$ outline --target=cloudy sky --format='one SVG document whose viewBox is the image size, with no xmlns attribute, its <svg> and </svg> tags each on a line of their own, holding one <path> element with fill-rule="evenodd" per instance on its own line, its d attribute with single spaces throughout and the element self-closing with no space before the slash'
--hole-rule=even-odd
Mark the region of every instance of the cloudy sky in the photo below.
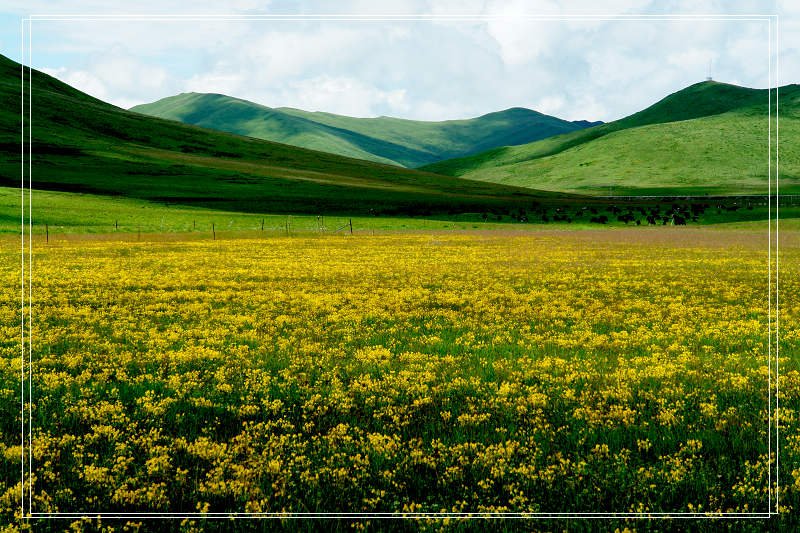
<svg viewBox="0 0 800 533">
<path fill-rule="evenodd" d="M 615 19 L 532 20 L 524 15 L 726 14 L 731 15 L 780 14 L 780 50 L 772 56 L 780 61 L 780 84 L 800 82 L 800 1 L 619 0 L 603 1 L 449 1 L 401 0 L 383 4 L 371 1 L 311 2 L 237 0 L 224 4 L 216 0 L 195 0 L 191 13 L 185 10 L 186 3 L 169 0 L 143 0 L 137 3 L 91 0 L 30 0 L 24 3 L 0 3 L 0 50 L 18 62 L 21 57 L 21 17 L 29 15 L 167 15 L 280 14 L 435 15 L 434 20 L 226 20 L 222 18 L 33 20 L 29 58 L 33 66 L 95 96 L 125 108 L 182 92 L 216 92 L 244 98 L 273 107 L 287 106 L 359 116 L 393 116 L 426 120 L 465 118 L 515 106 L 527 107 L 568 119 L 613 120 L 638 110 L 679 89 L 706 78 L 710 60 L 713 79 L 762 89 L 777 80 L 769 72 L 769 27 L 766 21 L 745 19 Z M 471 19 L 446 18 L 457 15 L 478 15 Z"/>
</svg>

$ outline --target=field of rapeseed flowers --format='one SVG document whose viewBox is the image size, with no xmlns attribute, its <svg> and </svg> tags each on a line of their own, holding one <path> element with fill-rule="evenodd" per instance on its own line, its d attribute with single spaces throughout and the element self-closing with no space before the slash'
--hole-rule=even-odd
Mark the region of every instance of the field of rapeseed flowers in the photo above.
<svg viewBox="0 0 800 533">
<path fill-rule="evenodd" d="M 497 513 L 584 512 L 694 513 L 767 512 L 770 500 L 768 427 L 767 242 L 761 234 L 663 228 L 611 231 L 307 237 L 155 243 L 73 242 L 33 246 L 32 461 L 34 512 L 314 512 Z M 33 523 L 21 521 L 20 302 L 19 248 L 3 243 L 0 295 L 0 525 L 0 531 L 26 530 Z M 800 245 L 785 237 L 781 254 L 780 508 L 783 526 L 797 526 L 800 509 Z M 145 520 L 99 521 L 74 519 L 45 523 L 44 528 L 133 531 Z M 191 519 L 158 522 L 159 529 L 261 529 L 260 521 L 213 522 Z M 382 527 L 431 530 L 470 526 L 457 517 L 386 523 Z M 639 522 L 638 527 L 669 530 L 675 523 Z M 366 521 L 349 520 L 343 527 L 367 527 Z M 541 529 L 564 529 L 557 523 L 541 521 Z M 761 529 L 757 522 L 740 522 L 743 528 Z M 297 520 L 282 525 L 306 528 Z"/>
</svg>

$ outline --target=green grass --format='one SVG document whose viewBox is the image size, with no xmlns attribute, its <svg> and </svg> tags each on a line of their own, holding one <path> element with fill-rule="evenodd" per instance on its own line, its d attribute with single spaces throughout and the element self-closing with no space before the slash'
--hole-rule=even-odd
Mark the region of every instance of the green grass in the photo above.
<svg viewBox="0 0 800 533">
<path fill-rule="evenodd" d="M 29 213 L 33 217 L 32 233 L 43 237 L 46 228 L 52 239 L 60 235 L 126 235 L 140 232 L 144 234 L 184 234 L 201 238 L 209 237 L 213 228 L 219 236 L 245 237 L 262 235 L 262 221 L 264 235 L 285 234 L 287 218 L 291 234 L 348 232 L 351 219 L 355 233 L 405 231 L 529 230 L 537 228 L 561 230 L 577 230 L 591 228 L 619 228 L 636 225 L 621 222 L 601 204 L 597 206 L 598 212 L 609 217 L 609 224 L 590 223 L 590 218 L 581 205 L 559 207 L 572 221 L 553 221 L 554 207 L 548 210 L 549 221 L 544 224 L 539 213 L 528 212 L 529 220 L 525 223 L 507 213 L 486 213 L 476 212 L 424 217 L 327 215 L 318 220 L 317 215 L 295 215 L 247 213 L 176 204 L 167 204 L 132 198 L 60 191 L 25 190 L 26 229 Z M 699 217 L 697 224 L 759 230 L 766 227 L 769 206 L 754 205 L 752 209 L 743 208 L 736 211 L 718 210 L 712 206 Z M 0 187 L 0 235 L 19 235 L 22 203 L 20 188 Z M 800 201 L 795 200 L 796 205 L 782 205 L 780 212 L 782 229 L 800 229 Z M 660 209 L 665 210 L 666 203 Z"/>
<path fill-rule="evenodd" d="M 472 212 L 493 208 L 506 210 L 532 204 L 551 194 L 535 194 L 527 189 L 472 182 L 280 144 L 181 124 L 130 112 L 92 98 L 40 72 L 34 71 L 33 96 L 34 106 L 32 181 L 33 188 L 114 195 L 158 202 L 233 211 L 265 213 L 345 214 L 350 215 L 378 213 L 394 215 Z M 0 95 L 5 103 L 0 112 L 0 185 L 15 187 L 20 184 L 20 65 L 5 58 L 0 58 Z"/>
<path fill-rule="evenodd" d="M 323 216 L 320 220 L 314 215 L 259 214 L 220 210 L 176 204 L 170 205 L 131 198 L 106 196 L 87 193 L 35 190 L 25 190 L 25 225 L 27 233 L 29 209 L 33 216 L 32 233 L 43 236 L 47 225 L 50 235 L 67 234 L 104 234 L 149 233 L 187 233 L 210 234 L 213 224 L 216 231 L 223 234 L 261 231 L 262 221 L 266 233 L 285 233 L 288 218 L 291 233 L 318 232 L 321 225 L 328 234 L 338 229 L 341 234 L 349 232 L 348 220 L 352 220 L 354 231 L 360 233 L 374 231 L 504 229 L 527 227 L 514 221 L 506 214 L 499 223 L 492 215 L 492 222 L 484 222 L 481 213 L 464 213 L 434 218 L 380 216 Z M 18 235 L 21 227 L 21 191 L 17 188 L 0 187 L 0 235 Z"/>
<path fill-rule="evenodd" d="M 768 192 L 767 160 L 768 146 L 767 92 L 713 82 L 703 82 L 673 94 L 647 109 L 618 121 L 521 146 L 501 148 L 464 158 L 422 167 L 427 170 L 471 179 L 533 187 L 540 189 L 598 194 L 636 195 L 725 194 L 759 194 Z M 800 192 L 800 177 L 796 139 L 800 130 L 798 119 L 798 103 L 800 87 L 792 85 L 780 89 L 781 137 L 781 190 L 785 193 Z M 772 130 L 774 147 L 775 123 L 773 119 Z"/>
<path fill-rule="evenodd" d="M 436 161 L 467 155 L 499 146 L 522 144 L 593 125 L 583 121 L 570 122 L 523 108 L 513 108 L 470 119 L 435 122 L 407 120 L 389 117 L 357 118 L 322 112 L 312 112 L 290 108 L 271 108 L 248 101 L 219 94 L 184 93 L 130 108 L 136 112 L 209 128 L 357 158 L 409 167 L 416 167 Z"/>
</svg>

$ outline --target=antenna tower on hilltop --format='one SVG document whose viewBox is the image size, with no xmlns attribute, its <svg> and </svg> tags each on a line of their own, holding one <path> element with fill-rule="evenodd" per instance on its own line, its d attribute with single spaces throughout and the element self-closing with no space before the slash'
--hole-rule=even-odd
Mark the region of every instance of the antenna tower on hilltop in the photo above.
<svg viewBox="0 0 800 533">
<path fill-rule="evenodd" d="M 712 61 L 714 60 L 709 60 L 708 73 L 708 77 L 707 75 L 706 81 L 713 81 L 712 78 L 711 72 L 712 66 Z"/>
</svg>

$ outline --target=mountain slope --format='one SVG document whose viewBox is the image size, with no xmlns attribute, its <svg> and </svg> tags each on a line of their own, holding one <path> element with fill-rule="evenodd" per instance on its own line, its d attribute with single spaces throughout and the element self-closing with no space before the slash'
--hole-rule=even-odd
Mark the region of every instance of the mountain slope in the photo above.
<svg viewBox="0 0 800 533">
<path fill-rule="evenodd" d="M 712 82 L 703 82 L 673 94 L 643 111 L 611 123 L 521 146 L 500 148 L 471 156 L 430 165 L 421 169 L 465 178 L 553 190 L 598 194 L 644 194 L 765 193 L 768 188 L 767 160 L 769 132 L 767 116 L 767 90 L 759 90 Z M 798 185 L 797 150 L 797 108 L 798 86 L 787 86 L 780 89 L 782 186 L 791 187 Z"/>
<path fill-rule="evenodd" d="M 41 72 L 33 71 L 33 93 L 27 86 L 26 95 L 32 94 L 33 117 L 32 180 L 33 188 L 113 194 L 148 200 L 253 212 L 358 213 L 415 213 L 473 211 L 492 207 L 509 208 L 529 204 L 542 196 L 524 189 L 460 180 L 206 129 L 128 112 L 89 96 Z M 0 169 L 0 185 L 18 187 L 20 183 L 20 65 L 0 55 Z"/>
<path fill-rule="evenodd" d="M 383 138 L 397 144 L 413 145 L 439 159 L 479 152 L 499 146 L 523 144 L 563 133 L 588 128 L 602 123 L 597 122 L 577 121 L 570 122 L 524 108 L 516 107 L 470 119 L 435 122 L 417 121 L 388 117 L 362 119 L 321 112 L 311 112 L 288 108 L 278 108 L 285 113 L 303 117 L 334 127 L 355 130 L 370 136 Z M 412 166 L 420 166 L 415 162 Z"/>
<path fill-rule="evenodd" d="M 362 159 L 397 165 L 393 158 L 405 159 L 427 157 L 424 152 L 415 153 L 410 149 L 353 132 L 329 126 L 250 102 L 218 94 L 185 93 L 134 107 L 130 110 L 147 115 L 266 140 Z M 375 155 L 377 153 L 386 154 L 386 157 Z"/>
<path fill-rule="evenodd" d="M 514 108 L 471 119 L 437 122 L 415 121 L 388 117 L 356 118 L 321 112 L 311 112 L 290 108 L 271 108 L 241 99 L 217 94 L 184 93 L 154 102 L 133 107 L 131 111 L 224 131 L 358 158 L 410 167 L 415 167 L 440 160 L 474 153 L 498 146 L 521 144 L 594 125 L 585 121 L 570 122 L 522 108 Z"/>
</svg>

